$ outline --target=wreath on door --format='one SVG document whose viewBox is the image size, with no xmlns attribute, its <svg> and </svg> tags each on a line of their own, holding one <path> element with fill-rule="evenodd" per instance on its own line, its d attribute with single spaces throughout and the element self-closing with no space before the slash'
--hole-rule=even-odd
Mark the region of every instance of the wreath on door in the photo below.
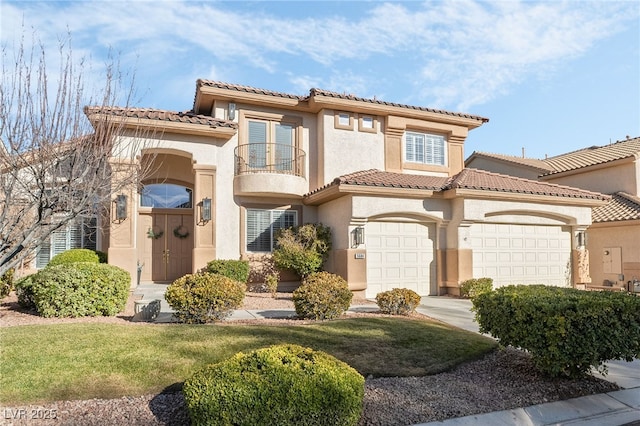
<svg viewBox="0 0 640 426">
<path fill-rule="evenodd" d="M 174 236 L 178 238 L 183 239 L 187 238 L 190 234 L 188 229 L 183 225 L 177 226 L 179 227 L 174 228 L 173 232 Z"/>
<path fill-rule="evenodd" d="M 147 236 L 148 238 L 157 239 L 162 237 L 164 233 L 161 228 L 157 226 L 154 226 L 149 228 L 147 232 Z"/>
</svg>

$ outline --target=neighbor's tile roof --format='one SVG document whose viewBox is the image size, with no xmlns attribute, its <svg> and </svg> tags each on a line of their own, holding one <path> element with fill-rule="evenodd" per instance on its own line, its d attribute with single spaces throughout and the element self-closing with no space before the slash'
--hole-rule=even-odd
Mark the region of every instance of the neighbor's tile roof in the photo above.
<svg viewBox="0 0 640 426">
<path fill-rule="evenodd" d="M 564 154 L 548 158 L 543 160 L 552 170 L 547 174 L 553 174 L 588 167 L 634 156 L 640 157 L 640 137 L 635 137 L 603 146 L 595 146 Z"/>
<path fill-rule="evenodd" d="M 634 196 L 630 194 L 622 192 L 619 192 L 612 195 L 611 201 L 607 204 L 593 209 L 592 214 L 592 221 L 596 223 L 631 220 L 636 220 L 640 219 L 640 197 Z"/>
<path fill-rule="evenodd" d="M 474 152 L 470 157 L 470 159 L 475 156 L 487 157 L 496 159 L 511 163 L 525 166 L 533 168 L 541 172 L 549 172 L 554 170 L 546 164 L 544 160 L 537 159 L 533 158 L 522 157 L 500 154 L 491 153 L 483 152 Z"/>
<path fill-rule="evenodd" d="M 335 92 L 314 88 L 309 91 L 309 95 L 303 96 L 288 94 L 246 86 L 215 81 L 200 79 L 196 82 L 198 87 L 203 86 L 212 87 L 249 93 L 259 94 L 284 98 L 306 101 L 317 95 L 373 104 L 398 107 L 400 108 L 409 109 L 466 118 L 477 120 L 484 122 L 489 122 L 488 118 L 462 113 L 453 112 L 442 110 L 381 101 L 376 99 L 363 98 L 352 95 L 342 94 Z"/>
<path fill-rule="evenodd" d="M 139 118 L 153 120 L 175 122 L 207 126 L 213 128 L 217 128 L 224 127 L 236 129 L 238 125 L 233 122 L 219 119 L 209 116 L 194 113 L 193 111 L 177 112 L 164 110 L 143 108 L 107 107 L 85 107 L 85 114 L 97 114 L 102 113 L 121 117 L 134 118 Z"/>
<path fill-rule="evenodd" d="M 443 177 L 397 173 L 370 169 L 341 176 L 335 179 L 329 184 L 312 192 L 308 195 L 319 192 L 329 187 L 343 185 L 357 185 L 362 186 L 430 190 L 440 192 L 452 189 L 468 189 L 486 191 L 553 196 L 557 197 L 602 200 L 608 200 L 609 196 L 594 192 L 553 184 L 541 182 L 474 169 L 466 169 L 451 177 Z"/>
</svg>

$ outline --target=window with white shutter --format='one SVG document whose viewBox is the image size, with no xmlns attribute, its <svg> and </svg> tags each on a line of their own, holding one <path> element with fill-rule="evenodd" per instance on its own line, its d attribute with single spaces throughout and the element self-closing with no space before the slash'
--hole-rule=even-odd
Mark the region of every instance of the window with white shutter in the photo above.
<svg viewBox="0 0 640 426">
<path fill-rule="evenodd" d="M 247 244 L 246 249 L 250 252 L 272 252 L 275 242 L 275 236 L 278 230 L 295 226 L 297 226 L 297 211 L 293 210 L 273 210 L 247 209 L 246 214 L 246 232 Z"/>
<path fill-rule="evenodd" d="M 404 158 L 406 162 L 434 165 L 446 165 L 446 139 L 440 135 L 427 134 L 412 132 L 405 133 Z"/>
</svg>

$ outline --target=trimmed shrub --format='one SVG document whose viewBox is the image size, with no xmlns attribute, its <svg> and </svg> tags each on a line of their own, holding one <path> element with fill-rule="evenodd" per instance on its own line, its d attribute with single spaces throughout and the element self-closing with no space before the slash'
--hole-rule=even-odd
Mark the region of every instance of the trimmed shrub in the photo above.
<svg viewBox="0 0 640 426">
<path fill-rule="evenodd" d="M 108 256 L 106 252 L 96 250 L 95 252 L 98 257 L 99 261 L 99 263 L 108 263 Z"/>
<path fill-rule="evenodd" d="M 95 251 L 87 249 L 70 249 L 58 254 L 51 259 L 47 265 L 47 268 L 59 265 L 66 264 L 81 262 L 99 263 L 99 257 Z"/>
<path fill-rule="evenodd" d="M 113 316 L 124 309 L 129 293 L 131 278 L 128 272 L 116 266 L 96 263 L 79 262 L 71 264 L 64 264 L 45 268 L 33 276 L 30 289 L 36 309 L 41 316 L 47 317 Z"/>
<path fill-rule="evenodd" d="M 352 292 L 349 290 L 347 282 L 340 276 L 326 272 L 317 272 L 306 277 L 303 281 L 302 285 L 293 291 L 293 301 L 297 315 L 302 318 L 318 320 L 333 319 L 338 317 L 348 310 L 353 296 Z"/>
<path fill-rule="evenodd" d="M 487 292 L 492 291 L 493 287 L 493 279 L 485 277 L 486 278 L 470 279 L 465 281 L 460 284 L 460 296 L 464 298 L 473 298 L 480 294 Z"/>
<path fill-rule="evenodd" d="M 38 273 L 26 276 L 18 280 L 15 284 L 15 289 L 18 300 L 18 304 L 22 307 L 26 309 L 35 309 L 36 307 L 33 292 L 33 287 L 34 279 L 37 274 Z"/>
<path fill-rule="evenodd" d="M 354 368 L 326 353 L 295 345 L 280 345 L 256 350 L 248 353 L 239 353 L 225 361 L 211 365 L 196 373 L 184 383 L 183 390 L 187 408 L 193 425 L 238 425 L 247 426 L 262 425 L 297 426 L 301 425 L 312 426 L 357 425 L 361 414 L 364 394 L 364 379 Z"/>
<path fill-rule="evenodd" d="M 168 303 L 175 311 L 174 316 L 184 323 L 208 323 L 224 319 L 230 315 L 233 310 L 241 306 L 245 295 L 246 284 L 218 274 L 206 273 L 189 274 L 176 280 L 166 289 L 165 298 Z"/>
<path fill-rule="evenodd" d="M 421 298 L 417 293 L 412 290 L 404 288 L 394 288 L 391 290 L 379 293 L 376 296 L 376 302 L 382 313 L 394 315 L 407 315 L 415 311 L 415 310 L 420 304 Z"/>
<path fill-rule="evenodd" d="M 523 348 L 530 352 L 537 369 L 550 376 L 581 377 L 594 367 L 606 374 L 604 361 L 618 359 L 629 361 L 640 356 L 640 297 L 623 293 L 611 292 L 590 292 L 569 288 L 551 287 L 539 285 L 501 287 L 494 291 L 480 294 L 472 300 L 480 330 L 497 338 L 501 344 Z"/>
<path fill-rule="evenodd" d="M 214 274 L 218 274 L 239 282 L 247 283 L 249 276 L 249 262 L 242 260 L 213 260 L 207 263 L 206 273 L 207 272 Z"/>
<path fill-rule="evenodd" d="M 328 253 L 331 248 L 331 232 L 330 228 L 321 224 L 305 224 L 305 225 L 281 230 L 278 234 L 276 248 L 273 252 L 273 259 L 277 267 L 292 270 L 303 278 L 321 269 L 328 256 Z"/>
<path fill-rule="evenodd" d="M 15 269 L 11 268 L 0 277 L 0 300 L 8 296 L 13 289 L 14 285 L 13 279 L 14 277 L 14 270 Z"/>
</svg>

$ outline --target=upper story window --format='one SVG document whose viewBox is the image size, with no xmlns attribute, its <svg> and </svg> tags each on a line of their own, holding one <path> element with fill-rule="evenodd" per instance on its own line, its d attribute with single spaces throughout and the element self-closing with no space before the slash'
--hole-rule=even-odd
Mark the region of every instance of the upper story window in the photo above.
<svg viewBox="0 0 640 426">
<path fill-rule="evenodd" d="M 297 210 L 277 210 L 247 209 L 246 214 L 246 235 L 247 243 L 246 247 L 248 252 L 271 252 L 275 244 L 275 237 L 278 230 L 287 228 L 297 226 L 298 216 Z"/>
<path fill-rule="evenodd" d="M 361 115 L 358 120 L 358 127 L 359 131 L 363 132 L 376 133 L 377 131 L 377 120 L 374 116 Z"/>
<path fill-rule="evenodd" d="M 405 136 L 404 155 L 404 160 L 408 162 L 432 165 L 446 165 L 446 141 L 444 136 L 424 133 L 410 132 L 406 132 Z"/>
<path fill-rule="evenodd" d="M 295 125 L 281 122 L 274 122 L 258 120 L 248 120 L 248 166 L 252 169 L 266 169 L 280 171 L 290 171 L 294 169 L 295 147 Z"/>
<path fill-rule="evenodd" d="M 334 118 L 334 126 L 336 129 L 353 130 L 353 117 L 351 113 L 345 112 L 336 112 Z"/>
<path fill-rule="evenodd" d="M 141 207 L 164 208 L 192 208 L 192 189 L 184 186 L 173 184 L 161 183 L 155 184 L 148 184 L 143 187 L 140 199 Z"/>
</svg>

